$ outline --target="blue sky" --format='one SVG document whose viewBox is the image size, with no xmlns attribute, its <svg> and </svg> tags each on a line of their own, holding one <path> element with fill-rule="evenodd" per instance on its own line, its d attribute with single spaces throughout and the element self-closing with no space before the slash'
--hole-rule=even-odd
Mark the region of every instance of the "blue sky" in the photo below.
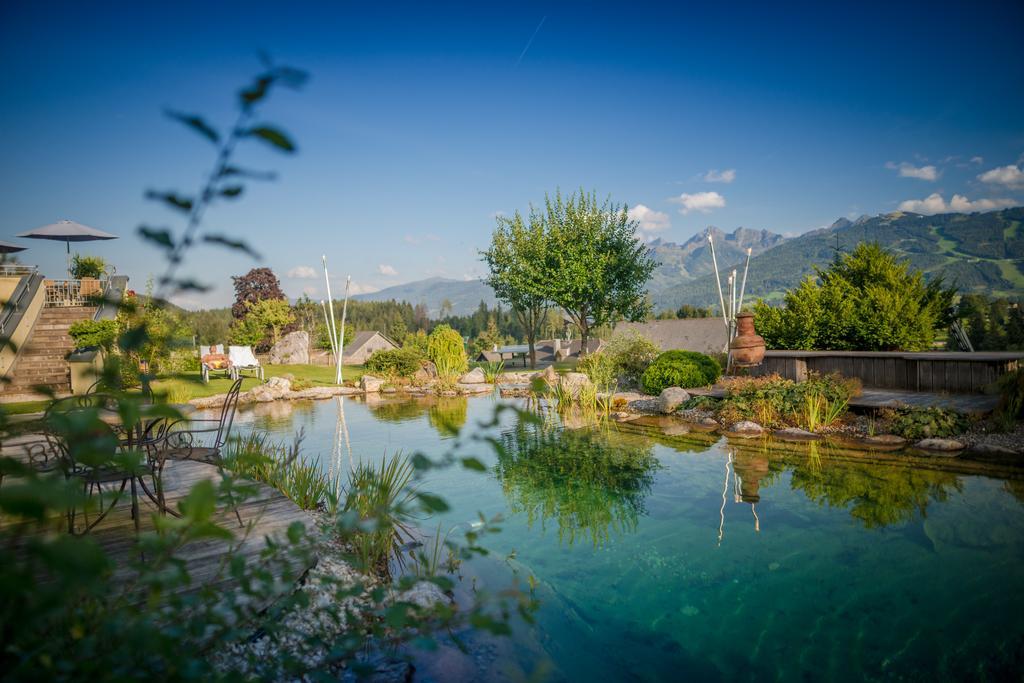
<svg viewBox="0 0 1024 683">
<path fill-rule="evenodd" d="M 181 226 L 181 218 L 142 198 L 148 188 L 193 191 L 213 161 L 211 146 L 160 114 L 167 107 L 201 113 L 214 123 L 230 121 L 235 90 L 259 69 L 258 50 L 312 73 L 303 92 L 278 92 L 263 113 L 297 139 L 299 154 L 285 157 L 253 145 L 241 150 L 241 162 L 280 173 L 277 182 L 251 186 L 242 202 L 220 205 L 208 214 L 209 229 L 243 237 L 259 249 L 291 295 L 323 296 L 322 279 L 303 278 L 325 252 L 336 275 L 350 274 L 362 291 L 435 275 L 464 279 L 483 273 L 476 251 L 487 245 L 496 214 L 525 209 L 551 191 L 583 186 L 633 206 L 646 237 L 680 241 L 709 225 L 800 233 L 848 216 L 907 208 L 921 212 L 988 209 L 1024 201 L 1024 63 L 1019 52 L 1024 6 L 1020 2 L 944 4 L 727 4 L 465 3 L 175 3 L 162 8 L 142 3 L 34 3 L 9 1 L 0 8 L 3 162 L 0 166 L 0 239 L 66 217 L 123 236 L 119 241 L 86 245 L 81 251 L 105 256 L 141 290 L 148 276 L 161 270 L 157 254 L 133 235 L 138 224 Z M 190 257 L 188 270 L 215 287 L 209 294 L 178 298 L 185 305 L 224 305 L 233 297 L 229 277 L 255 265 L 249 259 L 207 246 Z M 63 267 L 62 246 L 42 241 L 22 256 L 54 275 Z"/>
</svg>

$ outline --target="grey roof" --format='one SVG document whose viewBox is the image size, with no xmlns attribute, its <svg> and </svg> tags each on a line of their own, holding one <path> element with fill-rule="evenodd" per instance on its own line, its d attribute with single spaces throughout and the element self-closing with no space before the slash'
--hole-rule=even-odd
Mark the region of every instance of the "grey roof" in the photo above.
<svg viewBox="0 0 1024 683">
<path fill-rule="evenodd" d="M 386 335 L 378 331 L 360 331 L 355 335 L 350 343 L 344 347 L 343 352 L 345 355 L 349 355 L 357 351 L 375 336 L 379 335 L 393 346 L 397 348 L 399 345 Z"/>
<path fill-rule="evenodd" d="M 650 339 L 663 351 L 677 349 L 709 353 L 721 353 L 725 350 L 727 342 L 727 333 L 722 317 L 700 318 L 654 320 L 642 323 L 622 323 L 617 326 L 615 331 L 617 335 L 634 331 Z"/>
</svg>

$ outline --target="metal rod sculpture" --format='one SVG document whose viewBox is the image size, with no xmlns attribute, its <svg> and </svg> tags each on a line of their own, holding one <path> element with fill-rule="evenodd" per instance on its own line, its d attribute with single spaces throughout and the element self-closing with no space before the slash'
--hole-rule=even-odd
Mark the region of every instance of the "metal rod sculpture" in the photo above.
<svg viewBox="0 0 1024 683">
<path fill-rule="evenodd" d="M 331 346 L 336 362 L 336 384 L 341 385 L 342 379 L 344 330 L 351 279 L 350 275 L 346 279 L 346 283 L 340 334 L 335 322 L 333 301 L 330 284 L 330 279 L 327 267 L 326 256 L 322 255 L 327 294 L 327 303 L 321 301 L 323 308 Z"/>
<path fill-rule="evenodd" d="M 750 260 L 753 248 L 747 248 L 746 260 L 743 275 L 742 283 L 737 296 L 737 287 L 738 283 L 737 270 L 733 269 L 727 280 L 727 286 L 730 296 L 727 307 L 713 241 L 713 236 L 709 231 L 708 240 L 712 257 L 723 320 L 727 331 L 727 340 L 726 344 L 727 356 L 726 373 L 730 372 L 732 361 L 732 352 L 728 347 L 736 333 L 736 317 L 742 309 Z"/>
</svg>

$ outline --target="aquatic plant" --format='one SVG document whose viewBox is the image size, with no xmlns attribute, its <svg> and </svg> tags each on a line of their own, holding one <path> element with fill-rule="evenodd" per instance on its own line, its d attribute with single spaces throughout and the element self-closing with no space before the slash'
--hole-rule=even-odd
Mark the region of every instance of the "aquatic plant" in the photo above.
<svg viewBox="0 0 1024 683">
<path fill-rule="evenodd" d="M 887 408 L 880 411 L 880 416 L 887 424 L 887 431 L 910 440 L 916 440 L 926 438 L 945 438 L 960 434 L 968 428 L 968 419 L 954 410 L 937 407 L 922 408 L 907 406 Z"/>
<path fill-rule="evenodd" d="M 300 457 L 302 442 L 305 434 L 300 429 L 290 447 L 271 441 L 266 432 L 250 432 L 244 436 L 231 439 L 225 451 L 225 468 L 240 476 L 267 484 L 282 492 L 302 509 L 311 510 L 326 506 L 332 493 L 337 490 L 337 482 L 323 471 L 318 459 L 310 461 Z"/>
<path fill-rule="evenodd" d="M 490 361 L 483 363 L 480 367 L 483 369 L 485 377 L 485 382 L 493 384 L 504 371 L 504 362 L 499 360 L 500 361 Z"/>
<path fill-rule="evenodd" d="M 617 385 L 618 367 L 612 357 L 604 352 L 598 351 L 589 354 L 580 359 L 575 370 L 585 374 L 600 392 L 614 392 Z"/>
<path fill-rule="evenodd" d="M 400 453 L 390 456 L 384 455 L 378 465 L 362 461 L 350 473 L 341 498 L 340 509 L 342 513 L 352 513 L 357 517 L 357 530 L 350 541 L 363 565 L 384 576 L 390 576 L 390 561 L 394 558 L 402 562 L 401 547 L 413 539 L 411 524 L 415 511 L 412 504 L 416 498 L 416 490 L 411 486 L 414 472 L 411 461 Z"/>
</svg>

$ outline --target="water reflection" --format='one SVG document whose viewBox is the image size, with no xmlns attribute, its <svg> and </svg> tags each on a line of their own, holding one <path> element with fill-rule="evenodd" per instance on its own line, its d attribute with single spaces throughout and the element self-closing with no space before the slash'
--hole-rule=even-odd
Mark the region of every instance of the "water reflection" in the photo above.
<svg viewBox="0 0 1024 683">
<path fill-rule="evenodd" d="M 588 538 L 594 546 L 601 546 L 615 535 L 634 531 L 644 510 L 644 500 L 652 485 L 655 472 L 660 466 L 649 443 L 640 439 L 612 438 L 607 430 L 573 431 L 556 429 L 547 424 L 519 424 L 516 428 L 503 434 L 495 470 L 511 511 L 525 514 L 530 528 L 539 522 L 543 530 L 551 523 L 557 524 L 559 540 L 571 545 L 581 538 Z"/>
</svg>

